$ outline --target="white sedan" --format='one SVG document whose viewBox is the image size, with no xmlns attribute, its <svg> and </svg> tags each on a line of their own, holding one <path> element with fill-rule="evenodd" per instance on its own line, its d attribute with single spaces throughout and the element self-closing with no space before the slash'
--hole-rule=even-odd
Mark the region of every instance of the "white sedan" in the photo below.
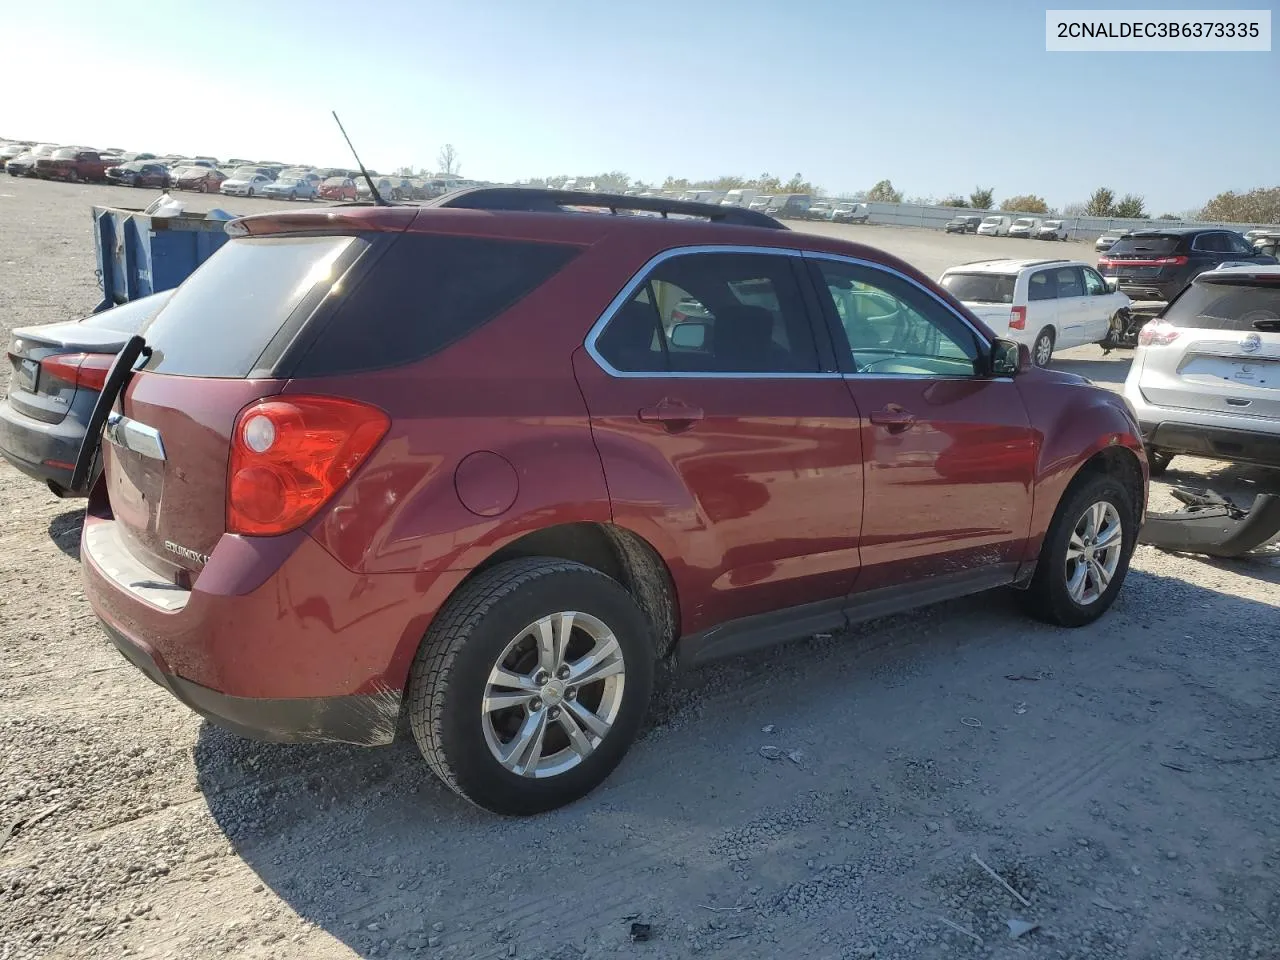
<svg viewBox="0 0 1280 960">
<path fill-rule="evenodd" d="M 225 195 L 254 197 L 263 193 L 265 187 L 272 182 L 270 178 L 261 174 L 255 174 L 249 177 L 225 179 L 220 186 L 221 193 Z"/>
</svg>

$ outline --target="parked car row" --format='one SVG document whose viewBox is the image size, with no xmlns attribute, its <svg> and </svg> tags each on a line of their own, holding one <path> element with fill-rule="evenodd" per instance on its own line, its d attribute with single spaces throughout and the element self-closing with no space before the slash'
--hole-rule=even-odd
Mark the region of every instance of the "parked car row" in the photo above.
<svg viewBox="0 0 1280 960">
<path fill-rule="evenodd" d="M 369 188 L 358 171 L 344 168 L 316 168 L 261 161 L 232 160 L 222 164 L 212 157 L 158 156 L 154 154 L 19 142 L 0 144 L 0 168 L 12 175 L 162 189 L 177 189 L 234 196 L 269 197 L 290 200 L 326 199 L 350 202 L 369 197 Z M 388 177 L 371 171 L 382 197 L 398 201 L 428 200 L 456 190 L 485 184 L 455 176 L 419 177 Z"/>
</svg>

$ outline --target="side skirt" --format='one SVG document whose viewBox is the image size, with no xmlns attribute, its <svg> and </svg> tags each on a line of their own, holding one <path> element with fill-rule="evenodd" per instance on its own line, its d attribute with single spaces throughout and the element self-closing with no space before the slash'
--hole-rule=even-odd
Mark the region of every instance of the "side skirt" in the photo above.
<svg viewBox="0 0 1280 960">
<path fill-rule="evenodd" d="M 834 633 L 859 623 L 1013 584 L 1019 572 L 1020 563 L 1011 562 L 932 577 L 924 580 L 768 612 L 734 620 L 682 638 L 676 646 L 679 667 L 693 667 L 709 661 L 735 656 L 824 632 Z"/>
</svg>

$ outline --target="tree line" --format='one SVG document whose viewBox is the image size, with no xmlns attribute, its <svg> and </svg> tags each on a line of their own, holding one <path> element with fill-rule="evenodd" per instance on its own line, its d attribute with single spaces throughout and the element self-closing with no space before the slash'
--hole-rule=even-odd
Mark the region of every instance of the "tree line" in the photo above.
<svg viewBox="0 0 1280 960">
<path fill-rule="evenodd" d="M 798 172 L 786 180 L 766 172 L 753 179 L 731 174 L 702 180 L 670 177 L 659 183 L 632 178 L 629 174 L 618 170 L 585 176 L 562 175 L 521 180 L 523 185 L 559 189 L 572 180 L 601 192 L 637 192 L 752 189 L 765 194 L 823 194 L 822 189 Z M 1051 207 L 1040 195 L 1028 194 L 1008 196 L 998 205 L 998 209 L 1031 214 L 1129 219 L 1153 219 L 1146 207 L 1144 197 L 1130 193 L 1118 197 L 1110 187 L 1098 187 L 1086 201 L 1067 204 L 1060 211 Z M 1200 208 L 1180 215 L 1162 213 L 1157 219 L 1214 221 L 1280 224 L 1280 186 L 1242 192 L 1224 191 Z M 977 186 L 967 196 L 955 192 L 939 200 L 932 197 L 906 197 L 887 178 L 866 189 L 847 196 L 848 200 L 949 206 L 983 211 L 996 208 L 994 188 Z M 437 159 L 441 173 L 456 174 L 460 169 L 457 150 L 450 144 L 444 144 Z M 413 175 L 411 168 L 401 168 L 397 174 Z"/>
</svg>

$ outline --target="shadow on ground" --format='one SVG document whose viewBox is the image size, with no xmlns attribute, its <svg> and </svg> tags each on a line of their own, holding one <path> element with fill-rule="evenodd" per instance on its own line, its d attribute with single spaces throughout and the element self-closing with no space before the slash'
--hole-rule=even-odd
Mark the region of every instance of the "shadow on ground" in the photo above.
<svg viewBox="0 0 1280 960">
<path fill-rule="evenodd" d="M 841 936 L 842 925 L 880 937 L 919 927 L 919 915 L 901 913 L 919 884 L 927 891 L 954 829 L 964 833 L 965 850 L 993 842 L 1028 859 L 1054 857 L 1069 834 L 1104 829 L 1119 857 L 1093 863 L 1077 891 L 1045 863 L 1039 882 L 1059 902 L 1056 933 L 1072 942 L 1081 919 L 1066 908 L 1078 896 L 1093 931 L 1110 918 L 1087 901 L 1113 882 L 1146 903 L 1163 884 L 1166 821 L 1210 825 L 1176 867 L 1207 874 L 1263 829 L 1280 764 L 1231 767 L 1232 776 L 1261 777 L 1247 803 L 1186 773 L 1212 754 L 1253 749 L 1280 739 L 1273 697 L 1280 694 L 1269 638 L 1280 642 L 1274 607 L 1135 569 L 1111 612 L 1096 624 L 1071 632 L 1025 620 L 1004 591 L 858 627 L 842 637 L 804 641 L 681 675 L 658 695 L 650 726 L 610 780 L 586 800 L 536 819 L 501 819 L 470 807 L 430 776 L 411 741 L 377 749 L 257 744 L 204 725 L 193 753 L 208 808 L 246 863 L 299 914 L 364 956 L 567 956 L 626 949 L 629 918 L 654 919 L 668 950 L 728 958 L 752 947 L 825 950 L 817 936 Z M 1185 929 L 1226 949 L 1229 925 L 1254 924 L 1241 906 L 1219 905 L 1209 884 L 1137 925 L 1116 921 L 1115 942 L 1142 953 L 1156 936 Z M 886 866 L 883 876 L 841 899 L 819 904 L 822 921 L 785 905 L 813 877 L 814 856 Z M 1103 790 L 1106 758 L 1115 779 L 1144 777 L 1122 806 Z M 1211 604 L 1218 634 L 1174 643 Z M 1111 826 L 1071 807 L 1086 802 L 1085 789 L 1100 792 Z M 798 749 L 795 761 L 761 759 L 761 742 Z M 1086 780 L 1062 794 L 1074 763 Z M 1031 716 L 1017 716 L 1014 699 L 1033 702 Z M 854 822 L 832 836 L 836 815 Z"/>
<path fill-rule="evenodd" d="M 79 560 L 79 548 L 84 516 L 84 509 L 80 508 L 59 514 L 50 521 L 48 528 L 49 537 L 63 554 L 73 559 Z"/>
</svg>

